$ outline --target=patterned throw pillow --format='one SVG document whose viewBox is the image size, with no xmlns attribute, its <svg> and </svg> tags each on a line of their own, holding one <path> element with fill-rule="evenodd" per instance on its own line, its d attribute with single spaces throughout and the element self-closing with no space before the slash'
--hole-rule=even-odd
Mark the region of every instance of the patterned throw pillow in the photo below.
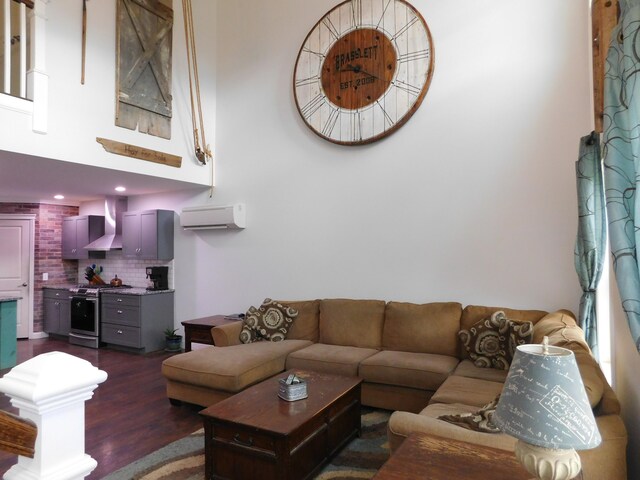
<svg viewBox="0 0 640 480">
<path fill-rule="evenodd" d="M 470 430 L 488 433 L 501 433 L 500 429 L 492 422 L 492 418 L 498 403 L 500 397 L 500 393 L 494 400 L 480 408 L 478 411 L 470 413 L 451 415 L 440 415 L 437 418 Z"/>
<path fill-rule="evenodd" d="M 517 345 L 530 343 L 533 335 L 533 326 L 531 322 L 520 322 L 508 319 L 503 311 L 497 311 L 487 318 L 476 323 L 468 330 L 462 330 L 458 332 L 458 336 L 468 352 L 475 365 L 482 368 L 494 368 L 502 370 L 508 370 Z"/>
<path fill-rule="evenodd" d="M 293 321 L 298 315 L 298 311 L 290 307 L 267 298 L 258 309 L 251 306 L 245 315 L 243 328 L 240 334 L 240 341 L 243 343 L 252 343 L 258 341 L 279 341 L 284 340 Z"/>
</svg>

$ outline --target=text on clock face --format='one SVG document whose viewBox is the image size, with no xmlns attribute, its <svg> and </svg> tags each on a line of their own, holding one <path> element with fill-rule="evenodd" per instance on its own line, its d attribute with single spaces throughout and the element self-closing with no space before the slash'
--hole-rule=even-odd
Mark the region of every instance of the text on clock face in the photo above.
<svg viewBox="0 0 640 480">
<path fill-rule="evenodd" d="M 377 59 L 377 53 L 378 45 L 373 45 L 361 48 L 356 48 L 346 53 L 339 54 L 334 56 L 335 62 L 335 70 L 340 71 L 344 65 L 355 60 L 362 58 L 366 58 Z"/>
<path fill-rule="evenodd" d="M 343 90 L 348 89 L 352 87 L 356 88 L 362 85 L 371 84 L 376 82 L 376 78 L 372 76 L 367 76 L 369 77 L 364 77 L 340 83 L 340 89 Z"/>
</svg>

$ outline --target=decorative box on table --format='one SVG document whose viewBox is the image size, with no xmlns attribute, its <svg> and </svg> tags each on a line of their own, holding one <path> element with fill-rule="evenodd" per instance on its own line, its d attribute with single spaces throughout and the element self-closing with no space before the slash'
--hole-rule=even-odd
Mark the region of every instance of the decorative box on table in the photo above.
<svg viewBox="0 0 640 480">
<path fill-rule="evenodd" d="M 306 382 L 292 374 L 285 378 L 279 379 L 279 387 L 278 396 L 284 400 L 289 401 L 294 401 L 303 399 L 308 397 L 307 386 Z"/>
</svg>

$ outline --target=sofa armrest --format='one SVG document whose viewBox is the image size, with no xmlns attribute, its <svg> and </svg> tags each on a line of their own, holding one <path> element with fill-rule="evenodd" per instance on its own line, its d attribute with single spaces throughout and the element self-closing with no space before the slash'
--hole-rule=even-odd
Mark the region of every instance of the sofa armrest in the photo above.
<svg viewBox="0 0 640 480">
<path fill-rule="evenodd" d="M 211 330 L 214 345 L 218 347 L 222 347 L 241 344 L 240 339 L 239 339 L 243 324 L 243 321 L 238 321 L 214 327 Z"/>
<path fill-rule="evenodd" d="M 423 433 L 500 449 L 504 450 L 513 451 L 515 447 L 516 439 L 508 435 L 499 433 L 486 433 L 469 430 L 433 417 L 401 411 L 396 411 L 390 417 L 387 428 L 387 435 L 392 453 L 398 448 L 405 438 L 414 432 Z"/>
</svg>

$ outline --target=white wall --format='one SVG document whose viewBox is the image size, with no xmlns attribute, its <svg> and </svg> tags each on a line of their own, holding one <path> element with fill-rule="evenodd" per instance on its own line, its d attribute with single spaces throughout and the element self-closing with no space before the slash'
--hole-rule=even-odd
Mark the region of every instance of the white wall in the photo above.
<svg viewBox="0 0 640 480">
<path fill-rule="evenodd" d="M 212 202 L 223 204 L 241 201 L 247 204 L 248 228 L 241 232 L 177 233 L 176 287 L 184 278 L 189 315 L 242 310 L 268 296 L 277 298 L 354 297 L 417 301 L 452 300 L 527 308 L 577 308 L 579 292 L 572 256 L 577 221 L 574 170 L 579 137 L 590 131 L 588 11 L 584 2 L 537 1 L 413 1 L 430 26 L 435 46 L 435 74 L 425 101 L 410 121 L 390 138 L 362 147 L 338 147 L 319 138 L 306 128 L 294 106 L 291 77 L 298 50 L 310 28 L 336 3 L 332 0 L 310 2 L 238 0 L 218 3 L 217 188 Z"/>
<path fill-rule="evenodd" d="M 423 105 L 403 128 L 383 141 L 360 147 L 342 147 L 324 141 L 307 129 L 295 109 L 291 81 L 296 55 L 309 29 L 336 3 L 332 0 L 301 2 L 292 0 L 218 2 L 216 163 L 217 187 L 214 196 L 183 194 L 130 198 L 129 208 L 174 208 L 208 202 L 226 204 L 241 201 L 247 204 L 247 228 L 243 231 L 176 232 L 175 278 L 177 293 L 176 321 L 214 313 L 242 311 L 267 297 L 297 299 L 339 296 L 420 302 L 446 300 L 549 310 L 561 307 L 577 310 L 580 292 L 573 264 L 573 247 L 577 222 L 574 169 L 579 137 L 591 131 L 588 7 L 584 2 L 505 0 L 481 1 L 413 0 L 431 28 L 436 54 L 435 75 Z"/>
<path fill-rule="evenodd" d="M 87 1 L 87 35 L 85 84 L 81 86 L 81 55 L 82 5 L 75 0 L 51 0 L 46 7 L 46 72 L 49 78 L 48 131 L 46 135 L 32 132 L 30 115 L 0 108 L 0 124 L 9 126 L 0 137 L 0 147 L 4 150 L 65 161 L 86 164 L 207 185 L 210 177 L 198 163 L 193 154 L 193 143 L 189 104 L 188 77 L 181 2 L 175 2 L 174 8 L 172 93 L 173 99 L 172 138 L 168 140 L 115 126 L 116 1 Z M 217 17 L 210 0 L 194 0 L 194 21 L 199 49 L 199 74 L 208 80 L 201 85 L 207 141 L 215 146 L 215 29 L 210 27 Z M 182 168 L 176 168 L 107 153 L 96 141 L 97 136 L 182 156 Z"/>
</svg>

